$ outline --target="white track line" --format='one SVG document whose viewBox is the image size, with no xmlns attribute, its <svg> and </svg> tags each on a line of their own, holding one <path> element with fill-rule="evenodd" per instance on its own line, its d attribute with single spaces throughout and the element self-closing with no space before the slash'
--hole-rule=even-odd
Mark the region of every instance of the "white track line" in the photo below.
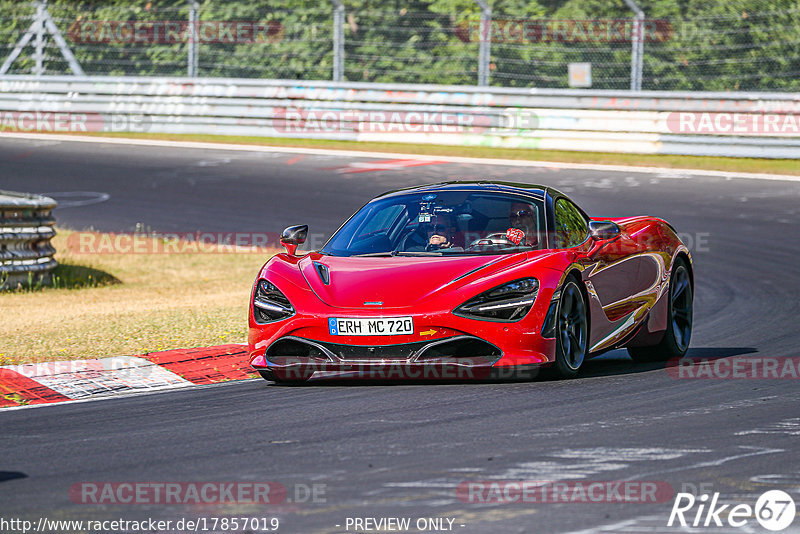
<svg viewBox="0 0 800 534">
<path fill-rule="evenodd" d="M 93 137 L 74 135 L 19 133 L 4 133 L 0 138 L 8 138 L 118 144 L 144 146 L 236 151 L 303 154 L 370 158 L 411 159 L 480 165 L 491 165 L 564 169 L 643 173 L 650 174 L 669 174 L 679 178 L 684 178 L 691 175 L 732 179 L 750 179 L 800 182 L 800 176 L 763 173 L 752 173 L 691 169 L 574 163 L 465 157 L 379 152 L 256 145 L 250 145 L 145 139 Z"/>
</svg>

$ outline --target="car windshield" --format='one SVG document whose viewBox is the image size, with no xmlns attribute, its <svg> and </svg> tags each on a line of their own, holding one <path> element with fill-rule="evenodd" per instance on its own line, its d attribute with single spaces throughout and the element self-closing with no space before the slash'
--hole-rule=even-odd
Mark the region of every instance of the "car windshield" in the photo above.
<svg viewBox="0 0 800 534">
<path fill-rule="evenodd" d="M 370 202 L 349 219 L 321 250 L 323 254 L 338 256 L 428 256 L 494 254 L 506 254 L 545 247 L 544 210 L 540 200 L 500 193 L 465 191 L 445 191 L 394 196 Z"/>
</svg>

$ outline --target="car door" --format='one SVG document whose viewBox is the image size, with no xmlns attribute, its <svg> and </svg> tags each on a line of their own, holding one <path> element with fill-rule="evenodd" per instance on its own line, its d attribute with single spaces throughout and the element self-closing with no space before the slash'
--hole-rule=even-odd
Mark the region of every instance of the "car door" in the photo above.
<svg viewBox="0 0 800 534">
<path fill-rule="evenodd" d="M 590 351 L 602 350 L 628 335 L 638 325 L 638 321 L 647 311 L 650 301 L 647 296 L 633 297 L 645 285 L 642 277 L 639 245 L 622 231 L 615 238 L 598 242 L 589 235 L 589 219 L 575 204 L 565 197 L 558 197 L 554 203 L 554 248 L 571 248 L 575 254 L 575 261 L 582 267 L 582 277 L 589 298 L 590 322 L 589 347 Z"/>
</svg>

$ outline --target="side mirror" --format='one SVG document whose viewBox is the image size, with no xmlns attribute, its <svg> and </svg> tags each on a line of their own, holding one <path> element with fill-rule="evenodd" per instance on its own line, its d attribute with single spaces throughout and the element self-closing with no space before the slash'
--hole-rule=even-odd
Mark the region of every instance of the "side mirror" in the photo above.
<svg viewBox="0 0 800 534">
<path fill-rule="evenodd" d="M 280 239 L 281 243 L 286 249 L 288 254 L 294 256 L 298 245 L 305 243 L 308 231 L 308 225 L 298 225 L 287 227 L 283 232 Z"/>
<path fill-rule="evenodd" d="M 589 221 L 589 229 L 592 239 L 597 240 L 609 240 L 620 234 L 620 228 L 616 223 L 609 221 Z"/>
</svg>

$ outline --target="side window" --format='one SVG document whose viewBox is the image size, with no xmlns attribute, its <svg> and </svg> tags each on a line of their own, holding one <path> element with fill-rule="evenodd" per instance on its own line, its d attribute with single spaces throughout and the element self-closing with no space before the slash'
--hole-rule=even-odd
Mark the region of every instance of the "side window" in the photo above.
<svg viewBox="0 0 800 534">
<path fill-rule="evenodd" d="M 583 242 L 586 238 L 588 234 L 588 223 L 583 215 L 573 203 L 562 197 L 556 201 L 554 209 L 555 222 L 554 241 L 554 248 L 566 248 L 575 246 Z"/>
</svg>

